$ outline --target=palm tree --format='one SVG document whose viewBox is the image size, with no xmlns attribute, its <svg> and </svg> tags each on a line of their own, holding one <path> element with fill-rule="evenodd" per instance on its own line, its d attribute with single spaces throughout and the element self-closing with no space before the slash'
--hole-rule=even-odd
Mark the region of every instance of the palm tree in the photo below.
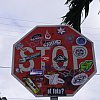
<svg viewBox="0 0 100 100">
<path fill-rule="evenodd" d="M 89 11 L 89 7 L 90 3 L 94 0 L 67 0 L 65 4 L 69 5 L 69 11 L 66 15 L 62 17 L 63 19 L 62 23 L 60 24 L 65 24 L 66 25 L 67 24 L 71 26 L 78 31 L 81 32 L 81 27 L 80 29 L 81 23 L 81 17 L 83 9 L 85 12 L 85 19 L 88 15 Z"/>
</svg>

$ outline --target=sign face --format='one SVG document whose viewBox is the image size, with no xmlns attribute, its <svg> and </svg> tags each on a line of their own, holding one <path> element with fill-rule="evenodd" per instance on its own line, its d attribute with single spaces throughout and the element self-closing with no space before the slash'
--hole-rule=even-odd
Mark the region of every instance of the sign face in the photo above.
<svg viewBox="0 0 100 100">
<path fill-rule="evenodd" d="M 84 36 L 68 26 L 57 25 L 55 26 L 38 26 L 36 27 L 25 36 L 13 45 L 13 62 L 12 75 L 29 90 L 30 92 L 36 96 L 48 96 L 52 97 L 56 96 L 72 96 L 90 79 L 96 72 L 95 58 L 94 55 L 93 42 L 88 39 Z"/>
</svg>

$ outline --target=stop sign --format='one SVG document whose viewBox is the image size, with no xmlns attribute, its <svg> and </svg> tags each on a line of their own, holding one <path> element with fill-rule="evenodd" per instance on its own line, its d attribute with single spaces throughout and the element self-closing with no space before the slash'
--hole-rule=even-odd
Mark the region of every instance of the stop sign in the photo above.
<svg viewBox="0 0 100 100">
<path fill-rule="evenodd" d="M 93 42 L 91 41 L 87 38 L 70 27 L 68 26 L 56 25 L 54 26 L 38 26 L 36 27 L 25 36 L 14 44 L 13 47 L 13 62 L 12 75 L 23 85 L 33 94 L 36 96 L 72 96 L 90 79 L 96 72 L 95 59 L 94 55 Z"/>
</svg>

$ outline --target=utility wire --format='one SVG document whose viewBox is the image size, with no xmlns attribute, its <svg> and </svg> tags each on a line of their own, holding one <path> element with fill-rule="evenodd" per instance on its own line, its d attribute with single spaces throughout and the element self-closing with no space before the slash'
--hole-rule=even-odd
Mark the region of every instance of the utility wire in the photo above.
<svg viewBox="0 0 100 100">
<path fill-rule="evenodd" d="M 45 22 L 45 23 L 41 21 L 30 20 L 20 19 L 12 18 L 2 17 L 0 16 L 1 19 L 4 19 L 15 20 L 27 22 L 31 22 L 40 23 L 48 24 L 52 24 L 53 23 Z M 61 19 L 59 18 L 54 18 L 57 19 Z"/>
<path fill-rule="evenodd" d="M 3 17 L 0 16 L 1 19 L 5 19 L 14 20 L 24 21 L 29 22 L 35 22 L 32 20 L 26 20 L 13 18 Z"/>
<path fill-rule="evenodd" d="M 3 23 L 0 23 L 1 25 L 5 25 L 10 26 L 8 25 L 15 27 L 14 26 L 16 27 L 16 25 L 11 24 L 13 25 L 9 24 Z M 26 26 L 20 25 L 20 28 L 26 28 L 24 27 L 31 28 L 31 26 Z"/>
<path fill-rule="evenodd" d="M 2 17 L 0 16 L 1 19 L 7 19 L 12 20 L 10 19 L 15 20 L 28 22 L 33 22 L 46 24 L 51 24 L 53 23 L 48 23 L 40 21 L 28 20 L 27 20 L 23 19 L 25 20 L 21 19 L 12 18 Z M 81 27 L 83 28 L 96 29 L 100 29 L 100 28 L 94 27 Z M 0 24 L 5 25 L 12 25 L 10 24 L 0 23 Z M 30 26 L 20 26 L 23 27 L 28 27 L 33 28 Z M 62 19 L 60 18 L 55 18 L 58 19 Z"/>
<path fill-rule="evenodd" d="M 4 29 L 0 29 L 0 31 L 12 32 L 15 33 L 15 32 L 20 33 L 16 30 L 17 31 L 10 30 L 12 31 Z M 95 35 L 100 35 L 100 33 L 94 33 L 96 34 L 89 32 L 91 33 L 82 33 L 85 34 L 89 34 L 92 35 L 90 34 Z M 24 31 L 25 31 L 25 29 L 21 29 Z M 31 28 L 33 28 L 32 26 Z M 27 29 L 26 28 L 26 30 L 27 30 Z"/>
<path fill-rule="evenodd" d="M 12 20 L 10 19 L 15 20 L 28 22 L 33 22 L 46 24 L 46 22 L 39 21 L 31 20 L 27 20 L 23 19 L 25 20 L 21 19 L 11 18 L 6 17 L 2 17 L 0 16 L 1 19 L 7 19 Z M 96 29 L 100 29 L 100 28 L 94 27 L 81 27 L 84 28 Z M 29 26 L 20 26 L 23 27 L 31 27 Z M 3 24 L 5 25 L 9 25 L 11 24 Z M 54 18 L 57 19 L 62 19 L 60 18 Z M 0 23 L 1 24 L 2 24 L 4 23 Z M 48 23 L 51 24 L 53 23 Z"/>
<path fill-rule="evenodd" d="M 0 66 L 0 68 L 5 68 L 3 69 L 8 68 L 12 68 L 10 67 L 6 67 Z"/>
<path fill-rule="evenodd" d="M 88 27 L 80 27 L 82 28 L 95 29 L 96 29 L 100 30 L 100 28 L 98 27 L 90 27 L 86 26 Z M 0 23 L 2 25 L 11 26 L 16 27 L 16 25 L 13 25 L 5 23 Z M 26 26 L 20 25 L 20 28 L 33 28 L 32 26 Z M 43 24 L 49 24 L 44 22 L 43 22 L 39 22 Z M 51 24 L 53 23 L 48 23 Z M 24 29 L 22 29 L 22 30 L 23 30 Z"/>
<path fill-rule="evenodd" d="M 88 27 L 80 27 L 83 28 L 94 29 L 100 29 L 99 27 L 90 27 L 86 26 Z"/>
</svg>

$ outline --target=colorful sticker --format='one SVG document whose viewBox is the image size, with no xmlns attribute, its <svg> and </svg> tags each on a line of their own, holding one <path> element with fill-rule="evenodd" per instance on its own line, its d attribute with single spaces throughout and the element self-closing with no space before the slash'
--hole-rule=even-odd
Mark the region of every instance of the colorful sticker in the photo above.
<svg viewBox="0 0 100 100">
<path fill-rule="evenodd" d="M 80 63 L 79 68 L 80 66 L 80 71 L 82 71 L 86 72 L 90 70 L 93 64 L 93 61 L 89 60 L 87 60 L 85 61 Z"/>
<path fill-rule="evenodd" d="M 76 43 L 79 45 L 85 45 L 87 43 L 87 39 L 85 37 L 81 36 L 76 39 Z"/>
<path fill-rule="evenodd" d="M 76 86 L 84 84 L 87 80 L 88 79 L 88 75 L 84 73 L 80 73 L 82 74 L 79 74 L 73 77 L 73 78 L 71 82 L 72 84 Z"/>
<path fill-rule="evenodd" d="M 23 78 L 24 83 L 25 81 L 26 86 L 30 87 L 30 88 L 33 92 L 35 94 L 39 92 L 39 90 L 37 86 L 36 86 L 30 78 Z"/>
</svg>

